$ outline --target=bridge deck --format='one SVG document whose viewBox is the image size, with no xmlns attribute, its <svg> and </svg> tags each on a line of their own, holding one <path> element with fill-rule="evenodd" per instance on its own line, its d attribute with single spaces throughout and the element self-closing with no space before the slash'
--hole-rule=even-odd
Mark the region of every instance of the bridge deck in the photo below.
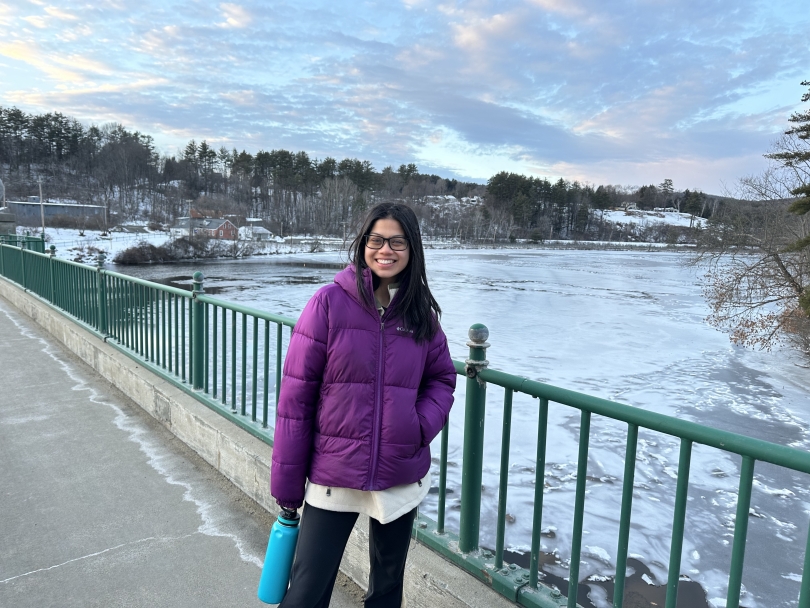
<svg viewBox="0 0 810 608">
<path fill-rule="evenodd" d="M 271 518 L 177 439 L 75 357 L 44 337 L 37 327 L 0 298 L 0 576 L 0 606 L 30 607 L 149 606 L 239 608 L 263 605 L 255 595 Z M 342 576 L 331 605 L 336 608 L 359 606 L 359 589 Z"/>
</svg>

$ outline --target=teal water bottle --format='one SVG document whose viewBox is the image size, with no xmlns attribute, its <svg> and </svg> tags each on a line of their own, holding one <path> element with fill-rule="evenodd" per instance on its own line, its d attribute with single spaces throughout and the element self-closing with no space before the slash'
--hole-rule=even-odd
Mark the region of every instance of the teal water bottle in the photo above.
<svg viewBox="0 0 810 608">
<path fill-rule="evenodd" d="M 263 602 L 269 604 L 277 604 L 281 602 L 287 591 L 299 530 L 299 516 L 295 509 L 291 510 L 283 509 L 271 529 L 263 568 L 258 588 L 258 598 Z"/>
</svg>

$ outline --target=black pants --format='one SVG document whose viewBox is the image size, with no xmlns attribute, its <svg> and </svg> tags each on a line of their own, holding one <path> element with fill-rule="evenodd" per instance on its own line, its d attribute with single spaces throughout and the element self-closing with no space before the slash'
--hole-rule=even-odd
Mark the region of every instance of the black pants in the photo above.
<svg viewBox="0 0 810 608">
<path fill-rule="evenodd" d="M 307 505 L 303 509 L 295 558 L 292 568 L 290 586 L 279 608 L 328 608 L 343 552 L 358 514 L 329 511 Z M 370 517 L 369 543 L 370 565 L 369 587 L 364 604 L 365 608 L 400 608 L 402 602 L 404 570 L 416 509 L 387 524 L 382 524 Z"/>
</svg>

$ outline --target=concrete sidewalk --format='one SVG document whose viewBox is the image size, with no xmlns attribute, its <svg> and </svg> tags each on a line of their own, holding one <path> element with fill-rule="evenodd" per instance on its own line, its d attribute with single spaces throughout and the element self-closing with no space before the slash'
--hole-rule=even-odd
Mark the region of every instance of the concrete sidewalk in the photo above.
<svg viewBox="0 0 810 608">
<path fill-rule="evenodd" d="M 272 518 L 179 440 L 78 359 L 51 340 L 36 326 L 0 297 L 0 607 L 208 607 L 216 608 L 262 606 L 255 594 Z M 361 606 L 360 590 L 341 573 L 331 607 Z"/>
</svg>

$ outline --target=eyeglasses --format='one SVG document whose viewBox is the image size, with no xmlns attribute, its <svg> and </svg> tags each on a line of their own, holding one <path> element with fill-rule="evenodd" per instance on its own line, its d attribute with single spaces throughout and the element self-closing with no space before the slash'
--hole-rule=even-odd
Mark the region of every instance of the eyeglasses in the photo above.
<svg viewBox="0 0 810 608">
<path fill-rule="evenodd" d="M 398 237 L 385 238 L 375 235 L 366 235 L 366 245 L 368 248 L 377 250 L 382 248 L 387 241 L 392 250 L 397 251 L 405 251 L 408 247 L 408 242 L 406 238 L 397 236 Z"/>
</svg>

